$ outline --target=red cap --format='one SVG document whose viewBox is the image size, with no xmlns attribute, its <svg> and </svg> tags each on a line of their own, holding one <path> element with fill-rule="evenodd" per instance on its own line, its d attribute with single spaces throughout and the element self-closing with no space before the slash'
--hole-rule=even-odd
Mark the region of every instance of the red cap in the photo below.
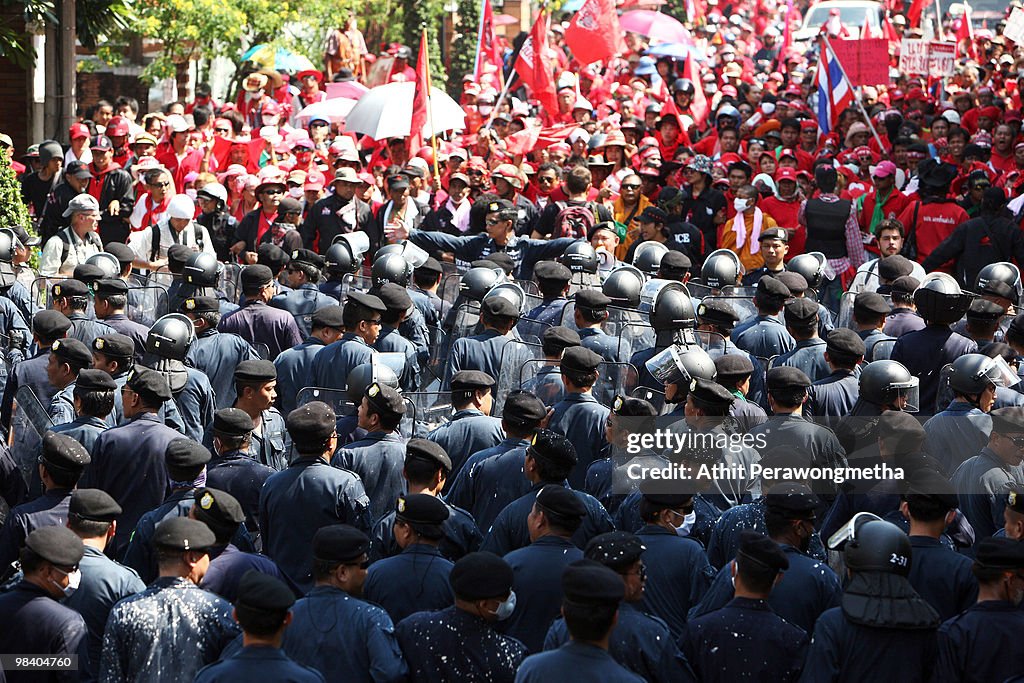
<svg viewBox="0 0 1024 683">
<path fill-rule="evenodd" d="M 776 170 L 775 177 L 775 181 L 778 182 L 782 180 L 791 180 L 795 182 L 798 176 L 796 169 L 783 167 Z"/>
<path fill-rule="evenodd" d="M 72 140 L 90 137 L 90 132 L 88 127 L 82 123 L 75 123 L 70 126 L 69 133 L 69 138 Z"/>
<path fill-rule="evenodd" d="M 922 88 L 912 88 L 906 95 L 906 99 L 909 101 L 923 101 L 927 102 L 929 98 Z"/>
</svg>

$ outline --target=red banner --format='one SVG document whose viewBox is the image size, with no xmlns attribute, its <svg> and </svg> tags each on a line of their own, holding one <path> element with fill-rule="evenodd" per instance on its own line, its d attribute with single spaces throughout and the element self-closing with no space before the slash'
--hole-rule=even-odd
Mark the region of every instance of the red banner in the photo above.
<svg viewBox="0 0 1024 683">
<path fill-rule="evenodd" d="M 565 32 L 566 43 L 579 63 L 584 65 L 599 61 L 607 61 L 626 50 L 623 34 L 620 28 L 614 0 L 585 0 L 580 10 L 576 12 Z"/>
<path fill-rule="evenodd" d="M 875 86 L 889 82 L 888 65 L 889 67 L 888 40 L 881 38 L 873 39 L 849 40 L 830 40 L 833 52 L 845 71 L 851 83 L 855 86 Z"/>
<path fill-rule="evenodd" d="M 547 44 L 547 16 L 542 11 L 538 16 L 531 29 L 529 38 L 523 43 L 514 68 L 525 85 L 531 89 L 534 98 L 540 102 L 542 108 L 550 112 L 557 112 L 557 104 L 555 82 L 549 65 L 544 56 Z"/>
</svg>

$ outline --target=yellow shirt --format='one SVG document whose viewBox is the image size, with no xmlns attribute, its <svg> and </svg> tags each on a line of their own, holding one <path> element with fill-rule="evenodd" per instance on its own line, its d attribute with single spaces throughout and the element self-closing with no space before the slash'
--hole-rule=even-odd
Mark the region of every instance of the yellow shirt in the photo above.
<svg viewBox="0 0 1024 683">
<path fill-rule="evenodd" d="M 620 241 L 620 243 L 616 250 L 615 258 L 619 260 L 624 260 L 630 246 L 635 241 L 630 232 L 639 229 L 639 224 L 637 219 L 646 207 L 653 204 L 644 194 L 639 195 L 637 210 L 633 214 L 633 220 L 627 224 L 628 213 L 623 204 L 621 197 L 615 200 L 612 213 L 614 221 L 627 225 L 627 235 L 625 239 Z"/>
<path fill-rule="evenodd" d="M 759 250 L 759 244 L 755 243 L 757 250 L 751 255 L 750 250 L 750 242 L 752 238 L 753 215 L 743 214 L 746 237 L 742 248 L 736 249 L 736 235 L 733 229 L 735 218 L 727 221 L 723 229 L 720 247 L 729 249 L 736 253 L 747 272 L 758 269 L 765 264 Z M 761 233 L 769 229 L 777 227 L 775 220 L 770 216 L 762 211 L 762 218 Z"/>
</svg>

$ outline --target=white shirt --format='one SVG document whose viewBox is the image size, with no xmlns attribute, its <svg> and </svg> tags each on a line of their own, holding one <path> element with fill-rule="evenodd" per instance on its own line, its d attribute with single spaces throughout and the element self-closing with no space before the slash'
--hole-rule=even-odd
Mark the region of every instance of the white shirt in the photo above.
<svg viewBox="0 0 1024 683">
<path fill-rule="evenodd" d="M 77 265 L 84 263 L 92 256 L 103 251 L 100 238 L 93 231 L 86 234 L 85 240 L 79 238 L 72 228 L 63 228 L 57 235 L 50 238 L 44 245 L 40 259 L 39 272 L 42 276 L 66 275 L 70 276 Z M 68 244 L 68 250 L 67 257 L 61 261 L 65 240 Z M 61 238 L 62 233 L 67 240 Z"/>
<path fill-rule="evenodd" d="M 82 157 L 76 157 L 73 149 L 69 148 L 65 154 L 64 163 L 65 167 L 73 161 L 81 161 L 86 164 L 91 164 L 92 158 L 91 150 L 87 145 L 82 151 Z"/>
<path fill-rule="evenodd" d="M 858 270 L 854 278 L 849 287 L 849 291 L 857 293 L 862 292 L 876 292 L 880 285 L 880 281 L 877 272 L 879 259 L 876 258 L 863 264 Z M 924 279 L 926 273 L 921 265 L 912 261 L 912 265 L 913 269 L 910 275 L 920 282 Z"/>
<path fill-rule="evenodd" d="M 160 229 L 159 249 L 155 260 L 166 258 L 168 248 L 175 244 L 183 244 L 194 250 L 212 254 L 216 254 L 210 237 L 206 228 L 192 220 L 180 233 L 176 233 L 170 226 L 169 219 L 164 218 L 152 229 L 146 229 L 134 232 L 130 235 L 128 244 L 135 252 L 140 261 L 151 261 L 152 243 L 154 229 Z M 198 246 L 196 229 L 202 237 L 202 249 Z"/>
</svg>

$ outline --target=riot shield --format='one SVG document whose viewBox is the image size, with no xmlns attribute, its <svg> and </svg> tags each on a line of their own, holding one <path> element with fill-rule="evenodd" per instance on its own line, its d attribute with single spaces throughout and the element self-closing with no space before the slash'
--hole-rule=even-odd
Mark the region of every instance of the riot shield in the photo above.
<svg viewBox="0 0 1024 683">
<path fill-rule="evenodd" d="M 218 292 L 222 292 L 227 300 L 234 302 L 239 300 L 241 293 L 240 277 L 242 268 L 241 264 L 233 263 L 226 263 L 218 276 L 217 288 Z"/>
<path fill-rule="evenodd" d="M 871 353 L 871 361 L 880 360 L 886 360 L 890 359 L 894 347 L 897 340 L 892 338 L 891 340 L 883 340 L 875 343 L 872 348 Z"/>
<path fill-rule="evenodd" d="M 461 278 L 461 274 L 457 272 L 443 275 L 442 280 L 437 291 L 439 297 L 444 301 L 454 304 L 460 292 Z"/>
<path fill-rule="evenodd" d="M 397 377 L 401 378 L 406 369 L 406 364 L 407 360 L 405 354 L 400 352 L 374 352 L 374 361 L 386 366 L 394 372 Z"/>
<path fill-rule="evenodd" d="M 296 399 L 296 405 L 300 406 L 313 401 L 319 401 L 327 404 L 333 409 L 338 417 L 355 414 L 358 407 L 350 401 L 345 391 L 341 390 L 313 387 L 304 387 L 298 393 Z"/>
<path fill-rule="evenodd" d="M 446 332 L 439 327 L 428 325 L 428 337 L 430 356 L 427 364 L 424 369 L 430 371 L 435 377 L 439 377 L 443 376 L 448 357 L 447 353 L 450 348 L 449 338 Z"/>
<path fill-rule="evenodd" d="M 712 359 L 716 359 L 729 352 L 726 345 L 727 341 L 723 335 L 714 332 L 697 330 L 695 333 L 698 343 L 708 354 Z"/>
<path fill-rule="evenodd" d="M 150 328 L 156 320 L 169 312 L 169 308 L 167 290 L 157 286 L 146 286 L 142 287 L 129 289 L 127 295 L 127 305 L 125 314 L 130 319 Z"/>
<path fill-rule="evenodd" d="M 522 317 L 514 329 L 515 333 L 520 340 L 530 343 L 537 344 L 541 343 L 545 332 L 552 326 L 548 323 L 526 317 Z"/>
<path fill-rule="evenodd" d="M 702 299 L 713 294 L 713 290 L 709 286 L 699 282 L 690 281 L 685 284 L 693 298 Z"/>
<path fill-rule="evenodd" d="M 732 286 L 726 286 L 721 291 L 721 296 L 729 298 L 743 298 L 752 299 L 756 293 L 756 287 Z M 686 286 L 690 287 L 689 282 Z"/>
<path fill-rule="evenodd" d="M 456 339 L 472 336 L 478 333 L 480 326 L 480 303 L 475 301 L 464 301 L 457 307 L 453 307 L 449 313 L 449 317 L 445 322 L 450 322 L 449 338 L 453 344 Z"/>
<path fill-rule="evenodd" d="M 50 296 L 50 291 L 53 286 L 72 278 L 62 277 L 39 277 L 34 280 L 30 288 L 30 294 L 33 307 L 33 312 L 46 309 L 52 309 L 53 300 Z M 96 319 L 93 300 L 90 295 L 86 313 L 87 317 L 92 320 Z"/>
<path fill-rule="evenodd" d="M 541 294 L 538 286 L 536 282 L 532 280 L 514 280 L 515 284 L 519 285 L 526 294 L 541 300 Z"/>
<path fill-rule="evenodd" d="M 15 394 L 12 416 L 12 452 L 26 482 L 31 482 L 33 474 L 37 466 L 37 455 L 42 435 L 54 425 L 47 411 L 30 386 L 20 386 Z"/>
<path fill-rule="evenodd" d="M 346 276 L 347 291 L 353 291 L 366 292 L 373 288 L 373 282 L 371 277 L 360 275 L 352 275 L 347 277 Z"/>
<path fill-rule="evenodd" d="M 493 408 L 491 414 L 500 415 L 503 407 L 504 399 L 510 391 L 519 388 L 521 380 L 533 378 L 531 374 L 524 376 L 519 369 L 533 360 L 545 358 L 540 345 L 517 340 L 510 340 L 503 346 L 501 357 Z"/>
<path fill-rule="evenodd" d="M 639 351 L 654 348 L 657 340 L 657 335 L 653 327 L 648 323 L 640 319 L 635 320 L 622 324 L 618 332 L 618 345 L 620 350 L 628 354 L 629 359 Z"/>
<path fill-rule="evenodd" d="M 724 294 L 705 298 L 701 300 L 703 304 L 710 299 L 724 303 L 730 307 L 735 313 L 740 321 L 753 317 L 757 315 L 757 308 L 753 301 L 752 297 L 725 295 Z"/>
<path fill-rule="evenodd" d="M 853 311 L 858 294 L 854 292 L 845 292 L 840 299 L 839 310 L 835 320 L 835 328 L 845 328 L 856 331 L 856 324 L 853 318 Z M 884 300 L 891 307 L 892 306 L 891 295 L 882 295 Z"/>
<path fill-rule="evenodd" d="M 647 387 L 639 386 L 632 390 L 629 395 L 633 398 L 645 400 L 651 403 L 660 414 L 664 414 L 671 411 L 665 409 L 667 405 L 670 409 L 672 404 L 665 404 L 665 393 Z"/>
<path fill-rule="evenodd" d="M 404 429 L 409 429 L 408 439 L 412 436 L 423 436 L 447 421 L 454 411 L 451 401 L 450 392 L 410 392 L 403 395 L 406 405 L 406 413 L 403 419 L 403 436 L 407 436 Z"/>
</svg>

